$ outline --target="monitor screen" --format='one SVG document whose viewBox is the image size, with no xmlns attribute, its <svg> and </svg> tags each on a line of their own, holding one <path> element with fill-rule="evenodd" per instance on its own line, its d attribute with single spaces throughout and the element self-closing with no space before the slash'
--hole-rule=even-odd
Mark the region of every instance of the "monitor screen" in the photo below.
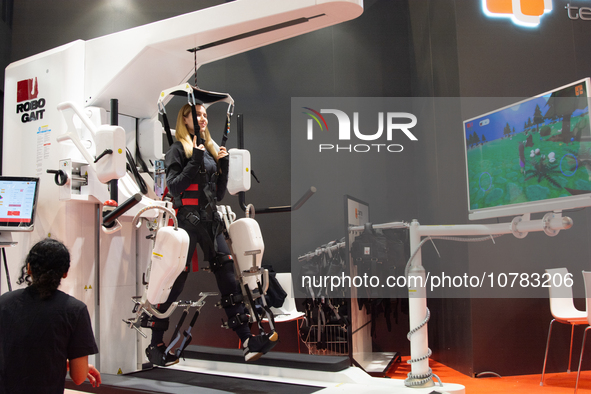
<svg viewBox="0 0 591 394">
<path fill-rule="evenodd" d="M 590 80 L 587 78 L 468 120 L 464 121 L 465 152 L 469 216 L 470 220 L 517 215 L 528 213 L 557 211 L 591 206 L 591 134 L 589 128 L 589 103 Z"/>
<path fill-rule="evenodd" d="M 0 176 L 0 231 L 33 231 L 35 212 L 39 186 L 39 178 L 26 177 Z"/>
</svg>

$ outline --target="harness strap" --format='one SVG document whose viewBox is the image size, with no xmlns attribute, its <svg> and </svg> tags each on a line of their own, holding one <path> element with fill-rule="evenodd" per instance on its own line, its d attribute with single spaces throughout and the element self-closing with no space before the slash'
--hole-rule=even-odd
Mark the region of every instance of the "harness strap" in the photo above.
<svg viewBox="0 0 591 394">
<path fill-rule="evenodd" d="M 194 195 L 198 196 L 199 186 L 198 184 L 191 184 L 181 195 L 180 199 L 181 199 L 182 206 L 195 206 L 199 205 L 199 199 L 197 198 L 193 198 Z M 191 193 L 186 193 L 186 192 L 190 192 Z"/>
<path fill-rule="evenodd" d="M 173 143 L 173 139 L 166 112 L 163 107 L 162 117 L 167 138 L 169 145 L 172 145 Z"/>
<path fill-rule="evenodd" d="M 228 137 L 228 135 L 230 132 L 230 114 L 228 113 L 226 117 L 226 120 L 223 132 L 223 135 L 220 147 L 225 147 Z"/>
<path fill-rule="evenodd" d="M 240 314 L 236 314 L 234 317 L 229 318 L 227 324 L 228 328 L 233 329 L 237 328 L 243 325 L 249 323 L 250 319 L 249 315 L 248 315 L 244 313 Z"/>
<path fill-rule="evenodd" d="M 212 211 L 217 211 L 216 204 L 217 199 L 215 193 L 218 176 L 218 171 L 212 174 L 208 183 L 203 189 L 203 193 L 207 200 L 207 204 L 205 207 L 206 210 Z"/>
<path fill-rule="evenodd" d="M 220 269 L 226 264 L 231 263 L 233 263 L 233 260 L 232 255 L 225 255 L 219 254 L 212 260 L 214 261 L 210 261 L 210 267 L 212 271 L 214 273 Z"/>
<path fill-rule="evenodd" d="M 160 319 L 156 320 L 152 318 L 148 318 L 147 314 L 144 319 L 143 315 L 142 318 L 140 322 L 140 326 L 143 327 L 161 331 L 165 331 L 168 330 L 169 326 L 169 321 L 167 320 L 162 320 Z"/>
<path fill-rule="evenodd" d="M 235 294 L 230 294 L 230 295 L 222 297 L 221 298 L 219 304 L 222 308 L 227 308 L 243 302 L 245 297 L 241 294 L 233 295 Z"/>
<path fill-rule="evenodd" d="M 249 303 L 252 307 L 255 317 L 258 326 L 262 333 L 263 331 L 264 333 L 264 328 L 263 328 L 261 316 L 259 314 L 255 309 L 255 304 L 254 299 L 252 295 L 251 289 L 246 284 L 243 286 L 245 293 L 246 291 L 246 296 Z"/>
<path fill-rule="evenodd" d="M 177 324 L 173 333 L 171 342 L 167 348 L 166 347 L 165 354 L 166 354 L 171 351 L 176 344 L 180 338 L 179 330 L 182 325 L 184 322 L 184 320 L 188 314 L 187 309 L 185 309 L 178 323 Z"/>
<path fill-rule="evenodd" d="M 192 336 L 191 331 L 199 315 L 200 311 L 196 310 L 191 321 L 189 326 L 183 333 L 184 338 L 181 344 L 177 350 L 176 351 L 176 355 L 179 359 L 182 355 L 187 346 L 189 345 L 192 340 Z"/>
<path fill-rule="evenodd" d="M 275 326 L 274 315 L 266 301 L 265 295 L 263 291 L 261 283 L 257 281 L 257 285 L 259 290 L 260 298 L 262 305 L 262 307 L 268 319 L 269 324 L 272 331 L 275 331 Z"/>
</svg>

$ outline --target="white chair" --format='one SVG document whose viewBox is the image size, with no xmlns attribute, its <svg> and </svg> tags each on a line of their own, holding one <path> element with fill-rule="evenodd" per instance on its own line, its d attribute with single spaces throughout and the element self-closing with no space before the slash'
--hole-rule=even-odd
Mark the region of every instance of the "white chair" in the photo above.
<svg viewBox="0 0 591 394">
<path fill-rule="evenodd" d="M 293 290 L 291 273 L 276 273 L 276 279 L 287 294 L 287 295 L 282 306 L 278 308 L 271 307 L 275 317 L 275 322 L 284 322 L 296 320 L 304 316 L 305 312 L 299 312 L 296 307 L 296 303 L 293 297 Z"/>
<path fill-rule="evenodd" d="M 550 308 L 553 319 L 550 323 L 546 349 L 545 354 L 543 369 L 541 377 L 540 386 L 543 386 L 545 370 L 546 366 L 553 323 L 571 324 L 571 335 L 569 357 L 569 362 L 567 372 L 571 371 L 572 350 L 574 329 L 575 325 L 580 325 L 587 324 L 587 312 L 578 310 L 574 305 L 572 291 L 572 287 L 565 285 L 565 280 L 569 271 L 565 268 L 558 268 L 556 269 L 547 269 L 546 271 L 549 275 L 549 284 Z M 561 286 L 554 286 L 557 282 Z M 561 278 L 559 281 L 558 276 Z"/>
<path fill-rule="evenodd" d="M 583 271 L 583 275 L 585 286 L 586 301 L 586 305 L 587 311 L 591 311 L 591 271 Z M 587 323 L 589 324 L 585 330 L 582 345 L 577 376 L 575 388 L 575 394 L 577 393 L 578 386 L 581 369 L 586 338 L 588 330 L 591 328 L 591 314 L 587 314 Z"/>
<path fill-rule="evenodd" d="M 287 294 L 287 295 L 282 306 L 278 308 L 271 307 L 271 311 L 273 312 L 275 323 L 281 323 L 293 321 L 297 321 L 304 318 L 305 313 L 297 310 L 295 300 L 293 296 L 292 278 L 291 273 L 276 273 L 276 279 Z M 296 325 L 297 329 L 298 347 L 298 352 L 300 352 L 300 342 L 299 321 Z"/>
</svg>

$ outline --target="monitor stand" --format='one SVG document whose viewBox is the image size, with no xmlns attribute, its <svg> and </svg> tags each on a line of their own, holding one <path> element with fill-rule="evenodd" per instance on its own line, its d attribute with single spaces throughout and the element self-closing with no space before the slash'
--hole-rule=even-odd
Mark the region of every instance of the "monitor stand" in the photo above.
<svg viewBox="0 0 591 394">
<path fill-rule="evenodd" d="M 17 245 L 17 241 L 13 241 L 11 232 L 2 232 L 0 235 L 0 248 L 2 249 L 2 253 L 1 257 L 4 263 L 4 267 L 6 275 L 6 279 L 8 287 L 8 291 L 12 291 L 12 287 L 10 281 L 10 276 L 8 267 L 7 262 L 5 248 L 10 247 Z M 2 276 L 0 275 L 0 280 Z M 0 273 L 1 275 L 1 271 L 0 269 Z"/>
<path fill-rule="evenodd" d="M 0 248 L 9 247 L 17 245 L 17 241 L 13 241 L 12 235 L 12 232 L 8 231 L 9 232 L 4 232 L 0 233 Z"/>
</svg>

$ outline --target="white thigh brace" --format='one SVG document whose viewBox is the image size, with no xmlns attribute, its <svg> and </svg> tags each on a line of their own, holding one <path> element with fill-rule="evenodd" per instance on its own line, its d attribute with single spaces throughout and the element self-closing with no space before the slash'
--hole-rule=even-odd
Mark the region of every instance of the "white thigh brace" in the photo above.
<svg viewBox="0 0 591 394">
<path fill-rule="evenodd" d="M 151 270 L 149 276 L 149 283 L 147 291 L 147 299 L 152 304 L 157 304 L 164 303 L 167 299 L 175 280 L 185 267 L 186 263 L 189 244 L 189 237 L 186 231 L 180 228 L 175 230 L 173 227 L 162 227 L 157 233 L 152 255 L 151 266 Z"/>
</svg>

